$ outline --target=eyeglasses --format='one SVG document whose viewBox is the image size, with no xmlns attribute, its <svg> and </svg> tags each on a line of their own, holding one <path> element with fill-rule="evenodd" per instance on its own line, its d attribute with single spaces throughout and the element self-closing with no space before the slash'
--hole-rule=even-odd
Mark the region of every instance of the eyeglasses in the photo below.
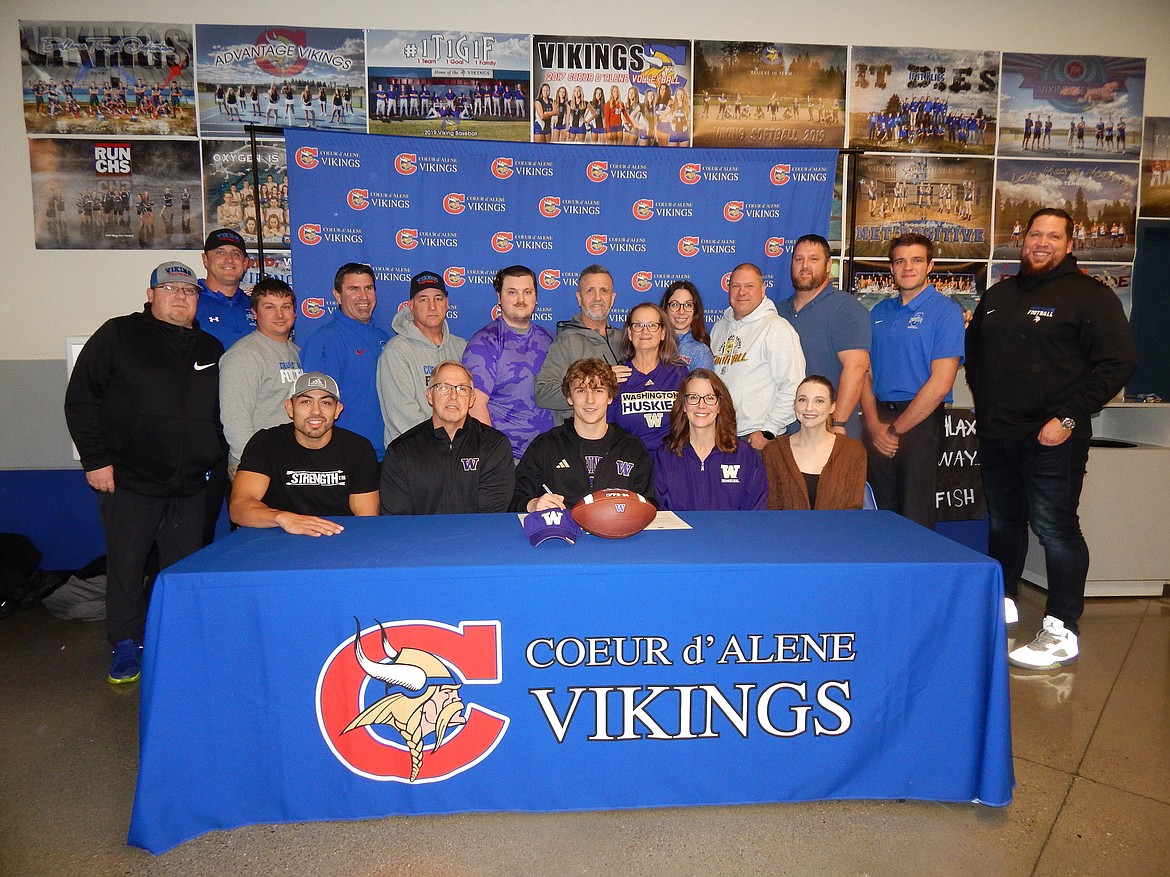
<svg viewBox="0 0 1170 877">
<path fill-rule="evenodd" d="M 688 405 L 697 406 L 701 402 L 710 407 L 716 406 L 720 398 L 715 394 L 706 394 L 686 393 L 684 397 Z"/>
<path fill-rule="evenodd" d="M 694 301 L 669 301 L 667 304 L 667 309 L 671 311 L 694 311 Z"/>
<path fill-rule="evenodd" d="M 661 322 L 633 322 L 629 324 L 629 328 L 635 331 L 640 331 L 644 330 L 652 332 L 658 331 L 662 326 Z"/>
<path fill-rule="evenodd" d="M 188 297 L 193 297 L 198 295 L 198 288 L 184 284 L 178 285 L 170 284 L 162 284 L 154 287 L 155 290 L 160 290 L 173 295 L 180 295 Z"/>
<path fill-rule="evenodd" d="M 456 385 L 444 382 L 442 382 L 431 385 L 432 391 L 440 395 L 447 396 L 453 391 L 461 398 L 466 398 L 470 396 L 474 389 L 472 385 Z"/>
</svg>

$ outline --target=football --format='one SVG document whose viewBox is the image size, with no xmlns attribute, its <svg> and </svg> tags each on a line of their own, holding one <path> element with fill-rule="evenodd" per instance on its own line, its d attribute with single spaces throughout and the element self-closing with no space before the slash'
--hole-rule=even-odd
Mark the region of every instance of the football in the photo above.
<svg viewBox="0 0 1170 877">
<path fill-rule="evenodd" d="M 588 494 L 571 509 L 571 516 L 578 525 L 589 533 L 606 538 L 616 539 L 628 537 L 641 531 L 654 519 L 657 508 L 638 493 L 620 489 L 604 489 Z"/>
</svg>

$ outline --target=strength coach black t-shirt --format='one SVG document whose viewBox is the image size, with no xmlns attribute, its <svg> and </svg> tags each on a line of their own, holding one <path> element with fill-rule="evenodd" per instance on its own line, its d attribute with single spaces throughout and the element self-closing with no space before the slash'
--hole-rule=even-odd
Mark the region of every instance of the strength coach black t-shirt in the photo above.
<svg viewBox="0 0 1170 877">
<path fill-rule="evenodd" d="M 380 472 L 374 449 L 368 440 L 358 434 L 335 426 L 329 444 L 318 450 L 305 448 L 296 441 L 293 424 L 289 423 L 257 432 L 243 450 L 239 469 L 266 475 L 271 481 L 262 501 L 271 508 L 300 514 L 327 517 L 350 516 L 349 495 L 376 492 L 379 488 Z"/>
</svg>

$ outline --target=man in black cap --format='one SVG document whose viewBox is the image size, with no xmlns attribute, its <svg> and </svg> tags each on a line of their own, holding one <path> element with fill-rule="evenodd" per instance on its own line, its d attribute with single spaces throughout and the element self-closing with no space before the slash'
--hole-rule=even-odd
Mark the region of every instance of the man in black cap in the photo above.
<svg viewBox="0 0 1170 877">
<path fill-rule="evenodd" d="M 195 319 L 199 289 L 194 271 L 180 262 L 165 262 L 152 272 L 144 311 L 110 319 L 96 331 L 79 354 L 65 397 L 65 416 L 90 486 L 96 490 L 107 546 L 106 627 L 113 654 L 108 678 L 111 683 L 133 682 L 140 677 L 140 657 L 151 578 L 147 576 L 148 559 L 157 544 L 159 568 L 166 567 L 198 549 L 204 519 L 206 474 L 226 458 L 226 445 L 218 419 L 219 360 L 224 351 L 220 341 L 200 329 Z"/>
<path fill-rule="evenodd" d="M 363 436 L 334 425 L 343 408 L 336 380 L 322 372 L 307 372 L 296 380 L 284 405 L 291 422 L 257 432 L 245 446 L 233 486 L 230 507 L 231 519 L 241 526 L 261 528 L 279 527 L 292 534 L 317 536 L 338 534 L 344 527 L 326 517 L 367 516 L 378 515 L 379 468 L 372 445 Z"/>
<path fill-rule="evenodd" d="M 378 363 L 377 374 L 377 389 L 385 427 L 385 441 L 387 445 L 404 432 L 430 417 L 432 412 L 426 393 L 433 372 L 437 365 L 445 360 L 460 361 L 467 341 L 451 334 L 447 324 L 448 296 L 443 277 L 429 270 L 415 275 L 410 281 L 410 297 L 406 307 L 398 311 L 391 325 L 396 334 L 386 343 Z"/>
<path fill-rule="evenodd" d="M 249 261 L 243 237 L 236 231 L 224 227 L 211 232 L 206 239 L 202 258 L 207 277 L 199 282 L 198 312 L 201 328 L 218 338 L 226 350 L 255 329 L 255 322 L 250 310 L 249 296 L 240 293 L 240 283 Z"/>
</svg>

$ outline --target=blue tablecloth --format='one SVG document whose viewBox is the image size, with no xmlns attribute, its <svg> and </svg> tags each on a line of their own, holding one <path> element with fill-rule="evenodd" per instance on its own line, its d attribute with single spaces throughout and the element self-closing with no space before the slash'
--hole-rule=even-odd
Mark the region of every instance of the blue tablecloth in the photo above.
<svg viewBox="0 0 1170 877">
<path fill-rule="evenodd" d="M 139 778 L 128 842 L 157 853 L 213 829 L 261 823 L 488 810 L 543 811 L 856 798 L 903 798 L 1007 804 L 1013 785 L 1001 571 L 993 561 L 890 513 L 880 512 L 685 513 L 694 530 L 646 532 L 619 542 L 592 537 L 530 547 L 514 515 L 345 519 L 344 534 L 314 539 L 271 530 L 241 530 L 165 571 L 156 582 L 148 621 L 142 685 Z M 363 665 L 354 646 L 359 627 Z"/>
</svg>

